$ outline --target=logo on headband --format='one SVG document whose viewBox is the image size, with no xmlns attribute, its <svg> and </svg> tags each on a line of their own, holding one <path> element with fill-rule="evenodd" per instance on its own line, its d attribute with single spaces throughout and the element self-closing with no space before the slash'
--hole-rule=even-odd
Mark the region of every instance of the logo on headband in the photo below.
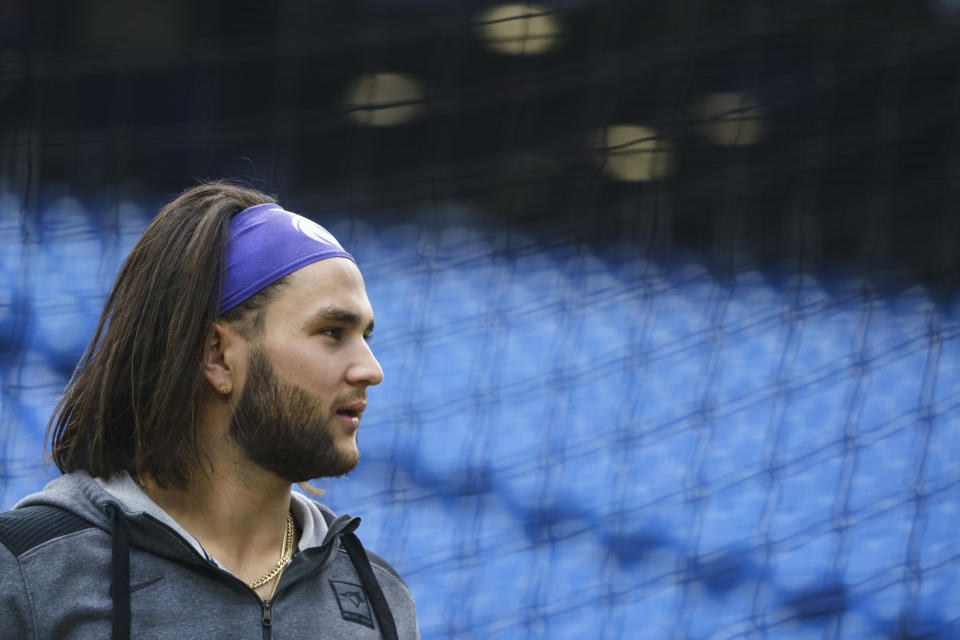
<svg viewBox="0 0 960 640">
<path fill-rule="evenodd" d="M 331 245 L 343 251 L 342 247 L 332 234 L 323 227 L 310 219 L 291 213 L 291 221 L 294 228 L 312 239 L 325 244 Z"/>
</svg>

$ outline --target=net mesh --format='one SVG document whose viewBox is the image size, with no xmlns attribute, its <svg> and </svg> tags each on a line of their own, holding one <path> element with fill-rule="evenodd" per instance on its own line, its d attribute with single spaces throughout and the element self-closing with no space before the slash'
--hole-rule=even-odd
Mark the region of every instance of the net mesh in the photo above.
<svg viewBox="0 0 960 640">
<path fill-rule="evenodd" d="M 372 345 L 387 375 L 371 395 L 360 436 L 362 463 L 348 478 L 319 482 L 331 508 L 363 517 L 361 538 L 396 567 L 415 596 L 423 638 L 674 638 L 951 637 L 960 634 L 960 548 L 955 531 L 960 507 L 960 301 L 956 293 L 955 190 L 944 185 L 960 161 L 955 131 L 957 23 L 951 2 L 716 3 L 691 1 L 659 5 L 616 2 L 545 4 L 497 14 L 487 2 L 446 9 L 422 3 L 279 3 L 270 15 L 241 1 L 193 15 L 168 2 L 147 25 L 122 3 L 33 15 L 25 3 L 11 3 L 7 23 L 23 26 L 0 57 L 0 99 L 9 116 L 0 147 L 0 498 L 5 509 L 50 479 L 40 455 L 46 421 L 90 335 L 118 266 L 162 201 L 198 176 L 243 178 L 328 227 L 361 264 L 378 326 Z"/>
</svg>

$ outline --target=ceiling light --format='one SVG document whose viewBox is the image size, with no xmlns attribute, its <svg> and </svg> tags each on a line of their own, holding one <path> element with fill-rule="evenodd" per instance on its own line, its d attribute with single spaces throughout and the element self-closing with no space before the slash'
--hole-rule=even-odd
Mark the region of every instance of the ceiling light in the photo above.
<svg viewBox="0 0 960 640">
<path fill-rule="evenodd" d="M 498 53 L 513 55 L 530 55 L 543 53 L 556 47 L 562 38 L 563 27 L 559 19 L 551 11 L 540 5 L 528 4 L 503 4 L 491 8 L 481 13 L 475 24 L 482 39 L 489 48 Z"/>
<path fill-rule="evenodd" d="M 597 132 L 595 136 L 596 147 L 599 152 L 598 160 L 604 172 L 619 180 L 635 182 L 657 180 L 671 175 L 675 169 L 676 160 L 672 145 L 651 127 L 629 124 L 620 124 L 610 126 Z"/>
<path fill-rule="evenodd" d="M 398 73 L 374 73 L 361 76 L 352 82 L 345 93 L 344 101 L 348 109 L 348 116 L 357 123 L 372 126 L 394 126 L 410 121 L 418 115 L 422 108 L 424 97 L 424 91 L 420 82 L 411 75 Z"/>
</svg>

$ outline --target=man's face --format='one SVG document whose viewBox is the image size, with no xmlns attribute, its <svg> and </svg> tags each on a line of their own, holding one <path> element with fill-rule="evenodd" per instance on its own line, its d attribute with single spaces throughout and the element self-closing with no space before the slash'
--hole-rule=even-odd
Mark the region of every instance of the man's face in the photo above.
<svg viewBox="0 0 960 640">
<path fill-rule="evenodd" d="M 360 417 L 366 405 L 366 387 L 381 382 L 383 374 L 366 341 L 373 326 L 373 315 L 358 268 L 348 259 L 335 258 L 313 263 L 293 273 L 265 309 L 263 334 L 250 345 L 244 385 L 236 404 L 229 434 L 249 460 L 291 482 L 342 475 L 354 468 L 358 461 L 357 434 Z"/>
</svg>

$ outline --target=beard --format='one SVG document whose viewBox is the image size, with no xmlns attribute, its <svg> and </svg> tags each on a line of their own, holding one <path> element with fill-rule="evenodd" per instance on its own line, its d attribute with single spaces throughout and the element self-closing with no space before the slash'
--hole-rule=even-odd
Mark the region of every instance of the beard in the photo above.
<svg viewBox="0 0 960 640">
<path fill-rule="evenodd" d="M 258 349 L 251 352 L 246 383 L 235 408 L 228 435 L 252 462 L 292 483 L 303 482 L 314 478 L 342 476 L 352 470 L 358 462 L 359 454 L 355 447 L 343 452 L 337 448 L 333 431 L 336 415 L 334 408 L 325 409 L 322 400 L 291 383 L 279 379 L 263 352 Z"/>
</svg>

